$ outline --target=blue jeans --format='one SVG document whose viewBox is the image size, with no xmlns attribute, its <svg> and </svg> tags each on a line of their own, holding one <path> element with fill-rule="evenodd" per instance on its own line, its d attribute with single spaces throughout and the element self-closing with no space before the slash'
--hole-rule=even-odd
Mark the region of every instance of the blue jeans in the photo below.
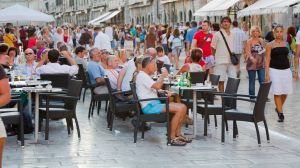
<svg viewBox="0 0 300 168">
<path fill-rule="evenodd" d="M 248 70 L 249 84 L 249 95 L 255 95 L 255 87 L 256 73 L 257 71 L 259 83 L 262 84 L 264 82 L 265 78 L 265 69 L 260 69 L 258 70 Z"/>
</svg>

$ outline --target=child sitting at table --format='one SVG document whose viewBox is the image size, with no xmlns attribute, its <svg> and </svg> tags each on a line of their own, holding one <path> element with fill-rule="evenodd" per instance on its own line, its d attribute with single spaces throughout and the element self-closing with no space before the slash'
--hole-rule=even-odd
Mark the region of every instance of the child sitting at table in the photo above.
<svg viewBox="0 0 300 168">
<path fill-rule="evenodd" d="M 161 46 L 157 46 L 159 47 L 156 47 L 157 55 L 158 56 L 157 61 L 159 63 L 171 65 L 169 57 L 164 54 L 164 51 L 162 47 Z"/>
</svg>

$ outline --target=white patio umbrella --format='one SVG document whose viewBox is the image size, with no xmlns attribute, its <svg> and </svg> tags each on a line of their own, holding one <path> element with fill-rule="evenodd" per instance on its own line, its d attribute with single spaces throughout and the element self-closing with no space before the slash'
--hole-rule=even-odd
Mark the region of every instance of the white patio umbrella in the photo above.
<svg viewBox="0 0 300 168">
<path fill-rule="evenodd" d="M 32 9 L 26 7 L 18 4 L 0 10 L 0 22 L 22 22 L 26 21 L 35 22 L 51 22 L 55 21 L 54 17 L 51 15 L 46 14 Z"/>
</svg>

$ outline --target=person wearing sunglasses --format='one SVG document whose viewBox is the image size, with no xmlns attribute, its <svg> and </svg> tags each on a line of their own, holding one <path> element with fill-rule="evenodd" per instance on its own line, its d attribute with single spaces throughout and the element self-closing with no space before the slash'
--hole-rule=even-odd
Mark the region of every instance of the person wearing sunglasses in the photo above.
<svg viewBox="0 0 300 168">
<path fill-rule="evenodd" d="M 35 75 L 35 69 L 38 63 L 35 60 L 36 56 L 34 52 L 31 48 L 27 48 L 24 53 L 25 55 L 26 62 L 24 64 L 20 64 L 18 67 L 22 72 L 22 74 L 28 78 L 31 78 L 34 73 Z"/>
</svg>

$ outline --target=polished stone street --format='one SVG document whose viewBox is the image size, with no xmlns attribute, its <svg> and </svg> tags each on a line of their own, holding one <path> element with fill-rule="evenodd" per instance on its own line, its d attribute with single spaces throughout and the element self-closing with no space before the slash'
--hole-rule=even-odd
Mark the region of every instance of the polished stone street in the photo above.
<svg viewBox="0 0 300 168">
<path fill-rule="evenodd" d="M 146 132 L 144 142 L 139 138 L 137 144 L 133 144 L 133 129 L 129 119 L 124 121 L 120 120 L 115 121 L 116 124 L 113 133 L 106 129 L 106 113 L 102 108 L 99 117 L 96 113 L 89 121 L 88 116 L 89 99 L 90 95 L 89 93 L 85 102 L 79 101 L 77 111 L 81 132 L 81 140 L 78 141 L 76 128 L 70 137 L 67 133 L 66 124 L 64 120 L 54 121 L 50 121 L 50 144 L 29 144 L 28 142 L 23 150 L 17 143 L 15 137 L 9 137 L 6 144 L 3 159 L 3 168 L 32 168 L 36 167 L 41 168 L 87 168 L 112 167 L 129 168 L 180 167 L 203 167 L 208 168 L 213 167 L 220 168 L 224 167 L 229 168 L 257 167 L 266 168 L 280 168 L 285 167 L 298 168 L 300 164 L 300 116 L 299 111 L 300 93 L 300 83 L 294 83 L 295 93 L 288 97 L 284 110 L 286 118 L 284 123 L 277 123 L 277 115 L 274 110 L 275 107 L 272 95 L 268 95 L 271 101 L 267 103 L 266 110 L 266 116 L 269 127 L 271 142 L 267 143 L 263 123 L 259 124 L 260 131 L 262 142 L 262 146 L 258 147 L 254 124 L 238 122 L 239 133 L 239 137 L 234 141 L 232 137 L 232 123 L 229 123 L 230 129 L 226 136 L 225 144 L 221 144 L 221 138 L 220 116 L 218 120 L 219 127 L 216 129 L 212 121 L 210 125 L 207 138 L 203 136 L 203 121 L 198 114 L 198 135 L 201 136 L 200 140 L 196 140 L 184 147 L 172 147 L 166 145 L 165 129 L 157 126 L 152 126 L 152 130 Z M 239 93 L 248 93 L 248 81 L 246 72 L 243 70 Z M 250 109 L 253 109 L 253 104 L 239 102 L 237 106 L 243 106 Z M 183 128 L 183 132 L 192 132 L 192 127 L 188 130 Z M 26 139 L 31 139 L 32 135 L 26 135 Z M 44 139 L 43 133 L 40 133 L 40 139 Z"/>
</svg>

